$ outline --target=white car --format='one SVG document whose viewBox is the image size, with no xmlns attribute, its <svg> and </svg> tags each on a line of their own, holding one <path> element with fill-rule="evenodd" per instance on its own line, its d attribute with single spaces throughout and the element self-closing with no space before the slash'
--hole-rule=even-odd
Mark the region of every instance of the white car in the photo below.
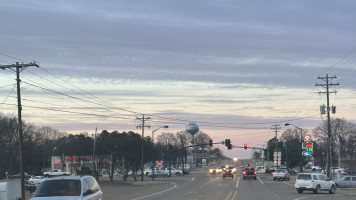
<svg viewBox="0 0 356 200">
<path fill-rule="evenodd" d="M 46 177 L 42 176 L 35 176 L 30 178 L 29 177 L 29 181 L 37 185 L 42 183 L 42 182 L 46 180 Z"/>
<path fill-rule="evenodd" d="M 311 167 L 312 171 L 320 170 L 323 169 L 319 166 L 313 166 Z"/>
<path fill-rule="evenodd" d="M 301 173 L 296 177 L 295 188 L 297 189 L 298 193 L 303 193 L 303 191 L 312 191 L 316 194 L 320 193 L 322 191 L 327 191 L 331 194 L 334 194 L 337 188 L 337 187 L 334 181 L 329 180 L 329 178 L 325 175 L 321 173 Z"/>
<path fill-rule="evenodd" d="M 344 168 L 337 167 L 333 167 L 332 169 L 331 167 L 331 172 L 334 173 L 336 173 L 345 174 L 344 169 Z"/>
</svg>

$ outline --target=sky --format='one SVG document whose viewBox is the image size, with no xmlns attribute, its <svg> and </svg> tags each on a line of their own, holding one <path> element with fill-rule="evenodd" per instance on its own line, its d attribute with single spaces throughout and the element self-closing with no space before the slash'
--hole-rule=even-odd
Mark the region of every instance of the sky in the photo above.
<svg viewBox="0 0 356 200">
<path fill-rule="evenodd" d="M 330 94 L 330 104 L 337 106 L 337 113 L 331 116 L 355 122 L 356 72 L 356 2 L 351 0 L 329 1 L 295 0 L 291 1 L 279 0 L 264 1 L 260 0 L 243 1 L 229 0 L 182 0 L 178 1 L 166 0 L 139 1 L 131 0 L 84 1 L 58 0 L 49 1 L 41 0 L 1 0 L 0 15 L 0 66 L 22 62 L 26 63 L 36 61 L 40 67 L 29 67 L 21 72 L 22 119 L 39 127 L 47 126 L 70 133 L 94 133 L 96 126 L 99 130 L 142 131 L 135 128 L 142 123 L 137 118 L 147 117 L 145 134 L 150 135 L 154 129 L 166 125 L 170 128 L 154 133 L 183 131 L 190 122 L 195 123 L 216 142 L 229 138 L 234 146 L 261 146 L 276 135 L 272 125 L 279 125 L 278 136 L 286 129 L 284 123 L 291 123 L 310 132 L 326 119 L 326 115 L 320 115 L 320 106 L 326 103 L 326 94 L 318 94 L 326 89 L 315 84 L 326 84 L 320 77 L 331 76 L 330 82 L 340 84 L 331 88 L 336 94 Z M 8 69 L 0 71 L 0 113 L 5 116 L 17 116 L 16 99 L 15 73 Z M 235 148 L 226 152 L 229 156 L 242 158 L 251 156 L 251 151 Z"/>
</svg>

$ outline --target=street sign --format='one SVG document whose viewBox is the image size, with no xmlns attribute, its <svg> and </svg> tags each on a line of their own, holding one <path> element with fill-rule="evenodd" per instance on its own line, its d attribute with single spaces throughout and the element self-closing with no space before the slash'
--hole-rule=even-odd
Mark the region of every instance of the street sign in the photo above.
<svg viewBox="0 0 356 200">
<path fill-rule="evenodd" d="M 160 168 L 161 167 L 163 166 L 163 161 L 156 161 L 156 167 Z"/>
<path fill-rule="evenodd" d="M 308 151 L 304 151 L 303 150 L 302 155 L 305 156 L 311 157 L 312 156 L 312 152 Z"/>
</svg>

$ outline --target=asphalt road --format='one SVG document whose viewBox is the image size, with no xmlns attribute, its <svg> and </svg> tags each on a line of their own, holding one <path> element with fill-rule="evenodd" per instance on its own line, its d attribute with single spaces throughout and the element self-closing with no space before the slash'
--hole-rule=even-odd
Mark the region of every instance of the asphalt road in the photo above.
<svg viewBox="0 0 356 200">
<path fill-rule="evenodd" d="M 344 200 L 356 199 L 356 189 L 338 189 L 334 195 L 324 191 L 320 194 L 315 194 L 307 191 L 299 195 L 294 187 L 294 182 L 295 176 L 289 181 L 273 181 L 272 176 L 268 174 L 259 175 L 257 180 L 243 180 L 241 175 L 237 175 L 233 178 L 227 178 L 223 179 L 221 175 L 209 175 L 205 172 L 196 172 L 186 176 L 163 178 L 158 178 L 153 182 L 149 177 L 145 177 L 144 182 L 129 180 L 127 182 L 119 181 L 100 180 L 100 185 L 104 193 L 104 199 L 109 200 L 119 199 L 126 200 L 132 199 L 139 200 L 197 200 L 255 200 L 273 200 L 277 199 L 282 200 L 299 200 L 304 199 L 317 200 L 321 199 L 330 200 L 338 199 L 339 200 Z"/>
</svg>

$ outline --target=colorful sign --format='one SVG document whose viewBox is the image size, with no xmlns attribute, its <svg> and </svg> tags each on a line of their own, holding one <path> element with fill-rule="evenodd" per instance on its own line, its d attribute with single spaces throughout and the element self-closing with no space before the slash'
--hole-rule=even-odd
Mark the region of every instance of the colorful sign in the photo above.
<svg viewBox="0 0 356 200">
<path fill-rule="evenodd" d="M 311 157 L 312 156 L 312 152 L 308 151 L 304 151 L 303 150 L 302 155 L 305 156 Z"/>
</svg>

